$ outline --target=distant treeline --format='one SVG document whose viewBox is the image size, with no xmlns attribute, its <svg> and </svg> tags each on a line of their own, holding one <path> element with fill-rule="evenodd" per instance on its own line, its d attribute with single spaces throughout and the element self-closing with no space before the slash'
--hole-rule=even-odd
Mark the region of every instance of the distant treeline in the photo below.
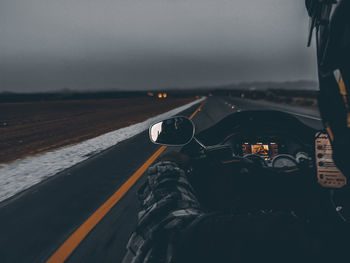
<svg viewBox="0 0 350 263">
<path fill-rule="evenodd" d="M 87 92 L 83 93 L 79 92 L 66 92 L 44 93 L 13 93 L 7 92 L 5 93 L 0 93 L 0 102 L 18 102 L 41 101 L 65 100 L 95 99 L 98 99 L 110 97 L 120 97 L 137 96 L 137 94 L 130 92 Z"/>
<path fill-rule="evenodd" d="M 238 97 L 256 100 L 265 100 L 274 102 L 279 103 L 283 103 L 296 105 L 301 106 L 313 106 L 311 107 L 317 106 L 317 101 L 318 91 L 314 90 L 296 90 L 274 89 L 270 89 L 268 90 L 230 90 L 232 91 L 226 90 L 218 90 L 210 92 L 211 95 L 218 96 L 229 96 Z"/>
<path fill-rule="evenodd" d="M 216 89 L 212 90 L 206 89 L 185 89 L 187 90 L 151 91 L 113 91 L 91 92 L 67 92 L 45 93 L 0 93 L 0 103 L 13 102 L 47 101 L 62 100 L 74 100 L 97 99 L 144 97 L 149 96 L 157 98 L 157 95 L 166 93 L 168 97 L 183 97 L 206 96 L 230 96 L 254 99 L 265 99 L 279 102 L 283 99 L 286 103 L 293 98 L 317 99 L 317 91 L 311 90 L 291 90 L 279 89 L 257 90 L 245 90 L 235 89 L 231 90 L 227 89 Z"/>
<path fill-rule="evenodd" d="M 162 93 L 166 92 L 168 96 L 175 97 L 188 97 L 195 96 L 199 92 L 187 91 L 172 91 L 168 92 L 164 91 L 112 91 L 88 92 L 73 92 L 61 92 L 39 93 L 16 93 L 8 92 L 0 93 L 0 103 L 13 102 L 20 102 L 43 101 L 68 100 L 74 100 L 97 99 L 120 98 L 128 98 L 139 97 L 154 96 L 156 97 L 158 93 Z M 207 92 L 203 92 L 205 93 L 200 94 L 207 94 Z"/>
<path fill-rule="evenodd" d="M 313 98 L 317 98 L 318 91 L 314 90 L 289 90 L 279 89 L 257 90 L 221 90 L 217 89 L 219 90 L 208 91 L 205 93 L 211 94 L 217 96 L 233 96 L 237 97 L 237 96 L 254 99 L 263 99 L 267 98 L 272 99 L 275 97 L 282 97 L 280 96 L 289 97 L 296 97 Z"/>
<path fill-rule="evenodd" d="M 244 96 L 248 98 L 259 99 L 278 99 L 278 97 L 300 97 L 315 98 L 317 93 L 318 83 L 314 81 L 304 80 L 297 81 L 277 82 L 247 82 L 206 87 L 205 86 L 181 88 L 182 87 L 175 88 L 175 87 L 164 90 L 132 91 L 78 91 L 67 89 L 65 89 L 55 92 L 20 93 L 6 92 L 0 93 L 0 102 L 15 102 L 38 101 L 65 100 L 100 99 L 113 98 L 127 98 L 149 96 L 157 97 L 161 93 L 165 93 L 170 97 L 185 97 L 214 95 L 235 96 Z"/>
<path fill-rule="evenodd" d="M 308 106 L 315 107 L 318 103 L 317 99 L 318 95 L 318 91 L 304 90 L 287 90 L 275 89 L 277 90 L 257 91 L 241 91 L 240 97 L 258 100 L 265 100 L 274 102 L 279 103 L 283 103 L 301 106 Z M 240 96 L 237 94 L 231 95 L 236 96 Z"/>
</svg>

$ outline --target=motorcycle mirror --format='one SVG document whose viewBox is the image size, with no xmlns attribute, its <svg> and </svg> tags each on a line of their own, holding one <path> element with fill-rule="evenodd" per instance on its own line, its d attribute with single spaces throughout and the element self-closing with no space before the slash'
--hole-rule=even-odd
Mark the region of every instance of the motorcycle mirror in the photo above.
<svg viewBox="0 0 350 263">
<path fill-rule="evenodd" d="M 182 146 L 187 144 L 193 139 L 195 131 L 195 127 L 192 121 L 186 117 L 180 116 L 176 116 L 171 118 L 158 122 L 152 125 L 149 129 L 149 135 L 150 139 L 153 143 L 158 144 L 172 146 Z"/>
</svg>

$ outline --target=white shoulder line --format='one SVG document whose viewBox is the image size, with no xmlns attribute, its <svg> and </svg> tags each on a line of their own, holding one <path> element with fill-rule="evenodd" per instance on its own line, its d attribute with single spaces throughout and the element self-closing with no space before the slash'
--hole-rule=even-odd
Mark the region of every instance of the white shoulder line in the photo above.
<svg viewBox="0 0 350 263">
<path fill-rule="evenodd" d="M 0 166 L 0 202 L 58 173 L 59 172 L 87 159 L 92 155 L 100 152 L 118 143 L 142 132 L 155 122 L 177 114 L 194 105 L 204 100 L 205 97 L 157 116 L 146 120 L 146 121 L 113 131 L 85 141 L 77 144 L 65 147 L 52 151 L 15 161 L 11 163 Z"/>
</svg>

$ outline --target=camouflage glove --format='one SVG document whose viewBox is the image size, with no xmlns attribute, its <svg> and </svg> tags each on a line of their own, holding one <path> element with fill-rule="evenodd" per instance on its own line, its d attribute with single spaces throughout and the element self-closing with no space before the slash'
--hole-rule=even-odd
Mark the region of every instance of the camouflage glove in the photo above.
<svg viewBox="0 0 350 263">
<path fill-rule="evenodd" d="M 164 161 L 156 164 L 148 169 L 147 174 L 147 182 L 138 190 L 138 196 L 141 206 L 138 215 L 138 224 L 136 229 L 130 238 L 127 247 L 128 251 L 123 260 L 124 263 L 135 262 L 160 262 L 164 263 L 172 261 L 172 241 L 179 231 L 187 226 L 202 214 L 198 200 L 195 196 L 194 191 L 188 181 L 185 171 L 179 167 L 176 163 L 168 161 Z"/>
<path fill-rule="evenodd" d="M 159 161 L 166 161 L 173 162 L 180 166 L 182 168 L 186 168 L 189 166 L 190 162 L 190 157 L 187 155 L 179 152 L 173 151 L 172 151 L 165 154 L 159 158 Z"/>
</svg>

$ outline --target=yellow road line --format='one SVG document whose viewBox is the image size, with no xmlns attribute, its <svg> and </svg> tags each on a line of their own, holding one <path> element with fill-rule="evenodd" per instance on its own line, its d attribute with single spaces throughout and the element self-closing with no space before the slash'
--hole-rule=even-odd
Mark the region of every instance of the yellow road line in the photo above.
<svg viewBox="0 0 350 263">
<path fill-rule="evenodd" d="M 131 177 L 130 177 L 102 206 L 101 206 L 69 237 L 47 261 L 47 263 L 57 263 L 64 262 L 72 253 L 85 238 L 89 233 L 103 218 L 117 203 L 129 190 L 137 181 L 141 176 L 147 169 L 159 156 L 167 147 L 162 145 Z M 192 119 L 201 109 L 204 103 L 196 109 L 196 111 L 188 118 Z"/>
<path fill-rule="evenodd" d="M 191 119 L 201 110 L 201 109 L 204 104 L 205 103 L 202 104 L 197 108 L 195 112 L 193 112 L 193 114 L 188 118 Z"/>
</svg>

